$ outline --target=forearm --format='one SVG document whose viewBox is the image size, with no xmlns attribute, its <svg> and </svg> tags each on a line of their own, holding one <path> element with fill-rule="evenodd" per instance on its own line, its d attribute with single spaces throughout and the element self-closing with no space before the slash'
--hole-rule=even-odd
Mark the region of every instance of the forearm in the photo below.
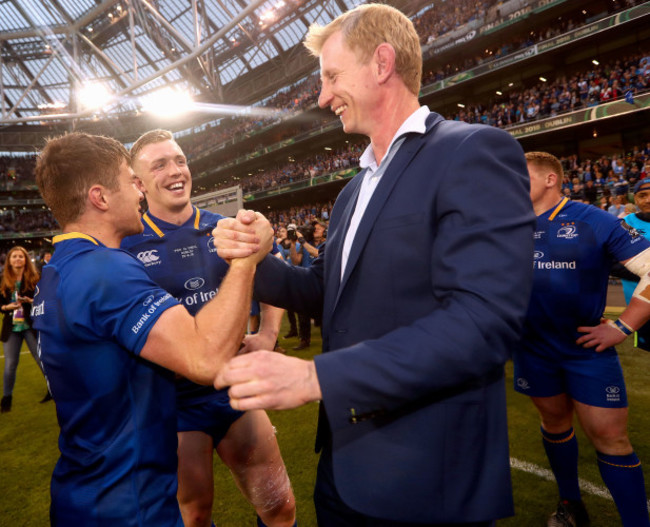
<svg viewBox="0 0 650 527">
<path fill-rule="evenodd" d="M 224 363 L 236 354 L 246 329 L 252 298 L 252 285 L 256 267 L 251 262 L 243 260 L 234 260 L 226 276 L 222 282 L 217 296 L 200 310 L 194 318 L 197 335 L 202 342 L 198 364 L 208 362 L 210 382 Z"/>
<path fill-rule="evenodd" d="M 268 335 L 271 339 L 275 341 L 279 333 L 281 323 L 284 312 L 284 309 L 267 304 L 261 303 L 260 308 L 261 314 L 261 318 L 259 330 L 260 334 Z"/>
<path fill-rule="evenodd" d="M 313 257 L 317 257 L 319 252 L 318 249 L 311 244 L 307 242 L 303 242 L 303 246 L 308 253 Z"/>
<path fill-rule="evenodd" d="M 650 319 L 650 303 L 645 302 L 637 298 L 632 297 L 630 303 L 618 318 L 634 331 L 638 330 L 642 326 Z"/>
</svg>

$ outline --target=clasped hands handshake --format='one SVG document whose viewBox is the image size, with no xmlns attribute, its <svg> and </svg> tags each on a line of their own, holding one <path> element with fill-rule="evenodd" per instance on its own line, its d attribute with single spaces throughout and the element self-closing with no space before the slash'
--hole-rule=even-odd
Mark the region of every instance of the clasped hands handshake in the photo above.
<svg viewBox="0 0 650 527">
<path fill-rule="evenodd" d="M 230 404 L 233 408 L 241 410 L 264 409 L 285 409 L 294 408 L 311 401 L 320 400 L 322 396 L 314 362 L 287 356 L 269 350 L 259 350 L 236 356 L 227 363 L 218 375 L 214 384 L 217 389 L 229 387 Z M 273 230 L 269 222 L 262 214 L 252 211 L 240 210 L 235 218 L 225 218 L 219 221 L 213 232 L 214 242 L 218 255 L 225 260 L 234 264 L 238 260 L 259 264 L 272 248 Z"/>
</svg>

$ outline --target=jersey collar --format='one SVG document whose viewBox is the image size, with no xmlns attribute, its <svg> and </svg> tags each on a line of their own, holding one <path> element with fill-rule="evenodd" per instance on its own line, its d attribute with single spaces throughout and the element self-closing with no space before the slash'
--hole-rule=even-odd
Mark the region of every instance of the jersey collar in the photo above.
<svg viewBox="0 0 650 527">
<path fill-rule="evenodd" d="M 155 222 L 153 217 L 147 212 L 143 213 L 143 220 L 161 239 L 165 235 L 158 225 Z M 194 229 L 198 230 L 199 226 L 200 216 L 200 209 L 193 206 L 195 211 L 193 225 Z M 161 220 L 155 219 L 159 221 L 163 221 Z"/>
<path fill-rule="evenodd" d="M 553 220 L 561 210 L 568 202 L 570 200 L 568 197 L 564 197 L 556 207 L 550 215 L 548 221 L 553 221 Z"/>
<path fill-rule="evenodd" d="M 100 243 L 94 238 L 88 235 L 78 232 L 64 233 L 66 234 L 57 235 L 53 237 L 52 242 L 54 244 L 64 241 L 72 239 L 84 239 L 89 241 L 96 245 L 100 246 Z"/>
</svg>

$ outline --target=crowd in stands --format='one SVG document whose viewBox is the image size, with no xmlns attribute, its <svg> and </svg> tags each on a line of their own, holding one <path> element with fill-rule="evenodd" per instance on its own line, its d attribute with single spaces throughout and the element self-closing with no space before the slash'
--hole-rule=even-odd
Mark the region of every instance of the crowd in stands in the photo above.
<svg viewBox="0 0 650 527">
<path fill-rule="evenodd" d="M 646 52 L 616 60 L 604 65 L 600 64 L 591 70 L 575 73 L 569 77 L 561 76 L 552 81 L 538 82 L 535 86 L 522 90 L 515 90 L 486 102 L 469 103 L 455 114 L 446 118 L 475 123 L 481 123 L 503 128 L 518 124 L 555 116 L 571 111 L 594 106 L 625 97 L 633 97 L 650 89 L 650 54 Z"/>
<path fill-rule="evenodd" d="M 0 236 L 4 233 L 21 233 L 48 232 L 60 230 L 58 224 L 49 210 L 40 209 L 34 210 L 23 210 L 11 209 L 0 216 Z"/>
<path fill-rule="evenodd" d="M 631 80 L 625 85 L 603 87 L 602 82 L 595 86 L 588 85 L 588 98 L 584 99 L 581 92 L 572 100 L 572 91 L 567 102 L 560 91 L 554 100 L 540 101 L 539 109 L 535 103 L 511 106 L 515 101 L 492 101 L 488 104 L 473 104 L 470 112 L 466 110 L 451 118 L 474 120 L 504 127 L 534 119 L 551 116 L 585 106 L 593 106 L 625 95 L 628 90 L 634 95 L 648 89 L 648 74 Z M 575 19 L 563 18 L 531 31 L 523 36 L 510 36 L 501 43 L 486 48 L 480 55 L 466 58 L 461 65 L 456 62 L 443 65 L 437 70 L 424 72 L 422 82 L 423 87 L 484 63 L 499 59 L 548 39 L 580 27 L 587 23 L 586 13 L 578 13 Z M 481 2 L 463 0 L 459 2 L 438 2 L 433 7 L 413 19 L 424 45 L 478 18 L 482 18 L 501 3 L 494 0 Z M 198 154 L 207 152 L 219 145 L 242 138 L 276 122 L 278 117 L 254 119 L 242 117 L 223 118 L 217 125 L 192 135 L 188 140 L 179 137 L 179 142 L 190 160 Z M 319 91 L 319 78 L 317 72 L 261 103 L 264 107 L 277 109 L 285 113 L 308 109 L 317 102 Z M 641 4 L 646 0 L 612 1 L 609 7 L 609 13 Z M 525 99 L 527 94 L 508 94 L 508 98 Z M 322 124 L 311 122 L 304 128 L 313 128 Z M 499 109 L 500 104 L 506 104 L 507 108 Z M 645 69 L 650 68 L 650 58 Z M 543 90 L 532 88 L 533 92 Z M 476 117 L 467 117 L 471 113 Z"/>
<path fill-rule="evenodd" d="M 13 188 L 23 187 L 34 183 L 34 175 L 33 171 L 35 164 L 36 155 L 18 156 L 6 156 L 0 156 L 0 190 L 9 190 Z"/>
<path fill-rule="evenodd" d="M 482 1 L 470 0 L 457 0 L 453 2 L 439 2 L 433 3 L 432 7 L 412 20 L 420 38 L 421 45 L 430 44 L 438 38 L 476 19 L 481 19 L 485 18 L 489 8 L 502 2 L 495 0 L 486 0 Z"/>
<path fill-rule="evenodd" d="M 298 206 L 283 210 L 275 210 L 267 211 L 265 214 L 276 231 L 281 227 L 285 227 L 290 224 L 294 224 L 298 227 L 310 225 L 315 221 L 328 222 L 334 201 L 327 201 Z"/>
<path fill-rule="evenodd" d="M 244 194 L 252 193 L 275 188 L 284 185 L 313 178 L 347 168 L 358 166 L 359 158 L 366 146 L 365 142 L 346 145 L 344 149 L 334 150 L 306 158 L 302 160 L 271 167 L 255 175 L 250 176 L 240 182 Z M 224 187 L 231 186 L 233 182 L 225 182 L 220 186 Z"/>
</svg>

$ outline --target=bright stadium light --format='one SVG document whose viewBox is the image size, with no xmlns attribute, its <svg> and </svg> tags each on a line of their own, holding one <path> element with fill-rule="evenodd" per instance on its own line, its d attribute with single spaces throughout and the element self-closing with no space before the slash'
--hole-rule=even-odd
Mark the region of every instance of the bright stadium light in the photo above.
<svg viewBox="0 0 650 527">
<path fill-rule="evenodd" d="M 111 101 L 112 95 L 106 87 L 99 83 L 89 83 L 79 88 L 77 94 L 77 100 L 81 107 L 92 110 L 99 109 L 101 108 Z"/>
<path fill-rule="evenodd" d="M 142 110 L 162 117 L 173 117 L 187 112 L 193 109 L 194 102 L 190 94 L 186 91 L 179 91 L 169 88 L 163 88 L 142 99 Z"/>
</svg>

